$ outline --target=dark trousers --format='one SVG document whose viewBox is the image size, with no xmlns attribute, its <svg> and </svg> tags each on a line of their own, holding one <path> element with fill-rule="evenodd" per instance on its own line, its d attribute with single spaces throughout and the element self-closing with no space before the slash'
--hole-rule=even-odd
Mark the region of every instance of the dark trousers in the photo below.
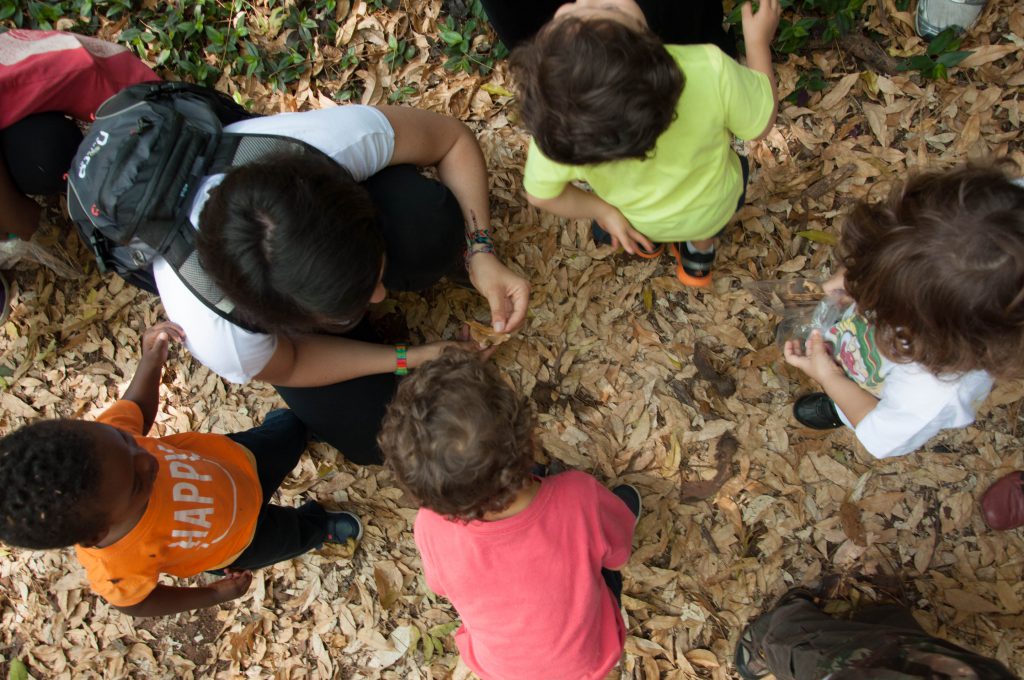
<svg viewBox="0 0 1024 680">
<path fill-rule="evenodd" d="M 606 584 L 612 592 L 615 597 L 617 603 L 621 606 L 621 599 L 623 584 L 621 572 L 602 568 L 601 573 Z"/>
<path fill-rule="evenodd" d="M 15 187 L 24 194 L 35 195 L 59 194 L 64 191 L 66 184 L 64 177 L 82 139 L 82 135 L 77 125 L 63 114 L 58 112 L 45 112 L 28 116 L 0 131 L 0 151 Z"/>
<path fill-rule="evenodd" d="M 404 165 L 386 168 L 363 183 L 378 209 L 386 243 L 386 262 L 383 283 L 388 290 L 415 291 L 430 287 L 446 274 L 460 266 L 465 243 L 465 227 L 460 207 L 454 196 L 443 184 L 426 178 L 413 166 Z M 301 388 L 276 386 L 276 390 L 295 413 L 319 438 L 335 447 L 350 461 L 358 465 L 379 464 L 383 461 L 375 439 L 387 406 L 397 386 L 397 378 L 392 374 L 377 374 L 327 386 Z M 380 341 L 364 322 L 345 337 L 372 342 Z"/>
<path fill-rule="evenodd" d="M 979 672 L 979 676 L 991 680 L 1013 677 L 1000 663 L 929 635 L 920 627 L 908 609 L 897 605 L 877 606 L 863 609 L 851 620 L 836 619 L 823 612 L 810 602 L 800 599 L 784 604 L 761 616 L 749 626 L 754 650 L 760 650 L 764 655 L 768 668 L 778 680 L 819 680 L 836 671 L 836 677 L 846 679 L 880 677 L 869 673 L 867 669 L 898 671 L 908 673 L 899 677 L 914 678 L 944 677 L 930 674 L 928 667 L 903 660 L 905 651 L 915 649 L 933 651 L 968 664 Z M 850 669 L 848 676 L 842 669 Z"/>
<path fill-rule="evenodd" d="M 309 502 L 299 508 L 277 506 L 269 504 L 271 497 L 298 462 L 307 445 L 308 429 L 290 410 L 280 409 L 269 413 L 261 425 L 247 431 L 226 435 L 248 449 L 255 458 L 263 499 L 252 542 L 230 566 L 234 569 L 256 569 L 296 557 L 320 546 L 327 536 L 327 513 L 318 503 Z"/>
<path fill-rule="evenodd" d="M 693 44 L 712 43 L 734 58 L 737 54 L 735 40 L 730 39 L 723 29 L 724 15 L 722 0 L 637 0 L 650 27 L 667 44 Z M 482 0 L 482 4 L 499 37 L 508 48 L 512 49 L 531 37 L 552 18 L 558 7 L 564 4 L 565 0 Z"/>
</svg>

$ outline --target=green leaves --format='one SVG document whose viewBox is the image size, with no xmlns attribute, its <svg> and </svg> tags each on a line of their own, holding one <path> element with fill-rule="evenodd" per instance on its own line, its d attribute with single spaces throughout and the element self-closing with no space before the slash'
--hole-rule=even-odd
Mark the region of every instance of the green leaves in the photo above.
<svg viewBox="0 0 1024 680">
<path fill-rule="evenodd" d="M 926 78 L 934 80 L 948 78 L 948 69 L 957 65 L 974 52 L 958 50 L 962 39 L 956 27 L 948 27 L 932 39 L 924 55 L 916 55 L 902 61 L 898 67 L 900 71 L 916 70 Z"/>
<path fill-rule="evenodd" d="M 439 30 L 438 35 L 440 39 L 437 44 L 448 58 L 444 65 L 446 69 L 456 72 L 463 72 L 471 74 L 475 71 L 483 75 L 489 74 L 497 61 L 507 56 L 508 51 L 500 41 L 495 46 L 490 42 L 486 29 L 486 15 L 479 0 L 475 0 L 470 7 L 470 18 L 461 23 L 450 15 L 438 26 Z"/>
<path fill-rule="evenodd" d="M 154 3 L 152 8 L 126 0 L 55 0 L 20 2 L 1 0 L 0 19 L 21 28 L 53 29 L 58 19 L 67 18 L 74 22 L 70 29 L 91 35 L 100 28 L 100 16 L 107 20 L 127 20 L 116 40 L 141 56 L 148 58 L 178 75 L 202 84 L 213 85 L 225 71 L 263 78 L 279 89 L 299 79 L 309 68 L 318 44 L 333 45 L 338 28 L 335 18 L 337 0 L 321 0 L 277 6 L 268 11 L 251 12 L 241 0 L 198 0 L 186 3 Z M 286 31 L 284 43 L 273 39 Z M 408 60 L 408 50 L 403 48 L 402 55 Z"/>
<path fill-rule="evenodd" d="M 12 659 L 9 664 L 9 668 L 7 676 L 7 680 L 28 680 L 29 676 L 28 670 L 25 664 L 20 659 Z"/>
</svg>

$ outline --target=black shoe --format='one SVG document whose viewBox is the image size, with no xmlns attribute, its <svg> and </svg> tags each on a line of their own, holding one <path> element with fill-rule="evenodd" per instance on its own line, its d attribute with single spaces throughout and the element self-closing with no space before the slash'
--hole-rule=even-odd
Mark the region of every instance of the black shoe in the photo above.
<svg viewBox="0 0 1024 680">
<path fill-rule="evenodd" d="M 591 233 L 593 241 L 597 246 L 606 245 L 611 245 L 612 241 L 610 234 L 602 228 L 596 220 L 591 220 Z"/>
<path fill-rule="evenodd" d="M 793 411 L 795 419 L 803 425 L 811 429 L 825 430 L 837 428 L 845 425 L 840 418 L 833 400 L 824 393 L 818 392 L 802 396 L 794 404 Z"/>
<path fill-rule="evenodd" d="M 333 512 L 327 511 L 327 517 L 328 535 L 325 540 L 325 542 L 344 544 L 351 538 L 358 543 L 361 539 L 363 535 L 363 527 L 357 516 L 352 513 L 344 511 Z"/>
<path fill-rule="evenodd" d="M 635 518 L 635 525 L 639 520 L 642 509 L 642 502 L 641 497 L 637 489 L 631 485 L 627 484 L 622 484 L 612 488 L 612 493 L 621 499 L 627 506 Z"/>
</svg>

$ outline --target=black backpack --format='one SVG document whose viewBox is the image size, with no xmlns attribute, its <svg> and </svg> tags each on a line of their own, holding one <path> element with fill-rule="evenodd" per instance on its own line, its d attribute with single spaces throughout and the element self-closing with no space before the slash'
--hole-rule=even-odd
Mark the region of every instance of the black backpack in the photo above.
<svg viewBox="0 0 1024 680">
<path fill-rule="evenodd" d="M 188 218 L 196 192 L 203 178 L 278 153 L 326 154 L 313 147 L 291 137 L 224 133 L 223 126 L 252 116 L 229 97 L 212 89 L 180 82 L 151 82 L 128 87 L 104 102 L 97 110 L 95 120 L 76 153 L 68 175 L 68 210 L 82 237 L 94 253 L 101 273 L 113 270 L 132 285 L 157 293 L 151 265 L 159 255 L 168 261 L 186 286 L 214 311 L 237 324 L 250 328 L 231 315 L 235 307 L 201 269 L 195 247 L 195 231 Z"/>
</svg>

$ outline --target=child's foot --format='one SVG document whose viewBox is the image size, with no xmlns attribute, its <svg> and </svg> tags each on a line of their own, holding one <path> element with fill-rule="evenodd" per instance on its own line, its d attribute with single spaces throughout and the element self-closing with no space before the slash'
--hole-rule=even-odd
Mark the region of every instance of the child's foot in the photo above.
<svg viewBox="0 0 1024 680">
<path fill-rule="evenodd" d="M 327 542 L 343 544 L 347 542 L 350 538 L 358 543 L 361 539 L 363 535 L 363 527 L 357 516 L 352 513 L 344 511 L 331 512 L 327 511 L 327 518 L 328 534 L 325 540 Z"/>
<path fill-rule="evenodd" d="M 716 253 L 713 244 L 708 251 L 699 251 L 693 248 L 689 242 L 669 244 L 670 253 L 676 258 L 676 274 L 680 282 L 687 286 L 701 288 L 711 287 L 711 272 Z"/>
<path fill-rule="evenodd" d="M 627 506 L 636 519 L 634 526 L 638 523 L 640 515 L 642 511 L 642 502 L 641 497 L 637 489 L 631 485 L 627 484 L 622 484 L 612 488 L 612 493 L 621 499 Z"/>
<path fill-rule="evenodd" d="M 794 404 L 793 411 L 795 419 L 803 425 L 809 428 L 821 430 L 836 429 L 844 424 L 839 415 L 833 400 L 824 393 L 818 392 L 802 396 Z"/>
</svg>

